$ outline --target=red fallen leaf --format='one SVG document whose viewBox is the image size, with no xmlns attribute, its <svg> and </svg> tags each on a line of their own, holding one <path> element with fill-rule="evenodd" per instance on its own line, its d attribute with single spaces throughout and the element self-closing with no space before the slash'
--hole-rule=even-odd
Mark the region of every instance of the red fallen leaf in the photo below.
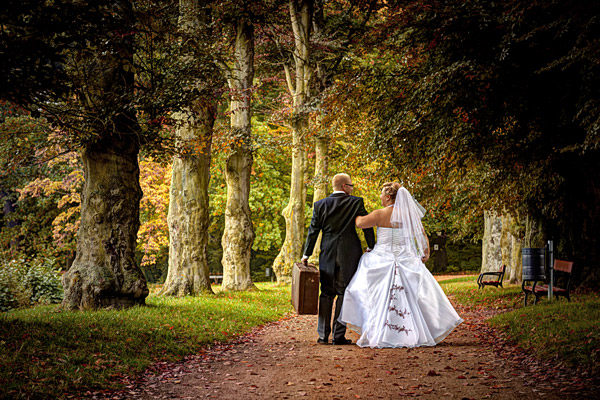
<svg viewBox="0 0 600 400">
<path fill-rule="evenodd" d="M 426 374 L 429 376 L 439 376 L 442 375 L 433 370 L 431 370 Z"/>
<path fill-rule="evenodd" d="M 458 379 L 467 379 L 465 376 L 461 375 L 456 378 Z"/>
<path fill-rule="evenodd" d="M 391 375 L 395 373 L 391 371 L 386 371 L 386 374 Z"/>
</svg>

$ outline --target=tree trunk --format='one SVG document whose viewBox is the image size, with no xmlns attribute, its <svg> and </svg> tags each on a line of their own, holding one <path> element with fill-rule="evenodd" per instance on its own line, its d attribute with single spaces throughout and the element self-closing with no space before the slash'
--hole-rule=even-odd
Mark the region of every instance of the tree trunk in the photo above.
<svg viewBox="0 0 600 400">
<path fill-rule="evenodd" d="M 501 265 L 506 265 L 509 269 L 511 266 L 512 244 L 512 236 L 509 230 L 510 220 L 510 216 L 505 213 L 500 217 L 501 229 L 500 241 L 501 251 Z"/>
<path fill-rule="evenodd" d="M 62 308 L 70 310 L 79 309 L 122 308 L 144 303 L 149 291 L 143 274 L 135 260 L 136 239 L 139 227 L 139 210 L 142 193 L 139 183 L 138 153 L 140 148 L 139 137 L 140 129 L 132 102 L 134 94 L 134 74 L 129 65 L 133 64 L 134 49 L 132 36 L 115 34 L 111 40 L 112 51 L 80 54 L 83 67 L 87 75 L 86 86 L 78 98 L 87 114 L 97 116 L 86 121 L 94 135 L 82 146 L 81 156 L 85 181 L 81 196 L 81 222 L 77 237 L 76 259 L 63 277 L 64 294 Z M 124 13 L 130 12 L 131 2 L 117 2 Z"/>
<path fill-rule="evenodd" d="M 302 249 L 304 238 L 306 188 L 304 183 L 306 166 L 306 134 L 308 130 L 308 112 L 305 107 L 309 97 L 309 88 L 311 76 L 309 43 L 312 20 L 314 1 L 310 0 L 295 1 L 290 0 L 289 4 L 292 28 L 294 33 L 294 47 L 295 79 L 292 80 L 290 69 L 285 67 L 286 78 L 290 92 L 293 97 L 293 110 L 291 121 L 293 143 L 292 156 L 292 165 L 289 202 L 282 213 L 286 222 L 286 235 L 281 249 L 273 264 L 273 270 L 277 276 L 278 282 L 286 283 L 291 280 L 292 263 L 300 261 L 302 254 Z"/>
<path fill-rule="evenodd" d="M 500 269 L 502 261 L 501 239 L 502 231 L 502 227 L 501 218 L 497 216 L 494 212 L 486 211 L 484 214 L 484 224 L 485 224 L 483 240 L 482 241 L 482 261 L 481 272 L 486 272 L 491 271 L 495 272 Z"/>
<path fill-rule="evenodd" d="M 313 203 L 326 197 L 328 193 L 328 183 L 329 179 L 328 174 L 328 156 L 329 138 L 326 131 L 322 129 L 319 129 L 319 133 L 315 138 L 315 167 L 314 186 Z M 322 233 L 320 233 L 312 255 L 308 261 L 318 266 Z"/>
<path fill-rule="evenodd" d="M 181 121 L 177 131 L 177 137 L 182 147 L 181 154 L 175 156 L 173 161 L 169 208 L 167 220 L 169 228 L 169 267 L 167 277 L 161 293 L 173 296 L 196 295 L 202 293 L 212 293 L 209 276 L 209 268 L 207 259 L 208 229 L 210 224 L 208 191 L 210 178 L 211 146 L 214 118 L 214 110 L 207 106 L 197 106 L 193 112 L 176 116 Z"/>
<path fill-rule="evenodd" d="M 545 234 L 543 226 L 541 220 L 530 215 L 526 217 L 525 229 L 524 246 L 526 248 L 540 248 L 545 247 Z"/>
<path fill-rule="evenodd" d="M 106 135 L 103 139 L 84 148 L 81 155 L 84 171 L 85 181 L 81 198 L 81 224 L 78 232 L 76 257 L 71 267 L 63 276 L 64 296 L 62 307 L 69 310 L 79 309 L 88 310 L 103 308 L 121 308 L 144 303 L 148 290 L 144 276 L 135 261 L 136 238 L 139 227 L 139 204 L 142 194 L 139 182 L 138 151 L 137 137 L 132 136 Z"/>
<path fill-rule="evenodd" d="M 512 243 L 511 250 L 512 250 L 511 257 L 511 270 L 508 279 L 510 283 L 517 283 L 521 281 L 523 269 L 522 258 L 522 253 L 523 243 L 521 239 L 512 235 L 511 236 Z"/>
<path fill-rule="evenodd" d="M 207 257 L 209 217 L 209 198 L 208 193 L 210 173 L 212 135 L 215 118 L 215 109 L 208 101 L 198 100 L 190 109 L 174 116 L 178 123 L 176 139 L 181 152 L 173 160 L 169 208 L 167 220 L 169 228 L 169 267 L 166 280 L 161 294 L 174 296 L 195 295 L 202 293 L 212 293 Z M 204 15 L 197 0 L 180 0 L 179 5 L 180 9 L 179 24 L 180 31 L 194 40 L 201 35 L 205 25 L 200 20 Z"/>
<path fill-rule="evenodd" d="M 250 262 L 252 245 L 254 240 L 254 235 L 249 204 L 250 184 L 251 171 L 253 160 L 251 136 L 251 95 L 254 73 L 254 35 L 252 22 L 245 18 L 240 18 L 236 24 L 235 64 L 228 77 L 229 86 L 232 92 L 231 107 L 231 131 L 230 135 L 231 149 L 226 161 L 225 178 L 227 186 L 227 201 L 225 213 L 225 224 L 222 238 L 223 258 L 222 256 L 223 276 L 222 288 L 226 290 L 246 290 L 255 288 L 250 276 Z"/>
<path fill-rule="evenodd" d="M 510 283 L 517 283 L 521 281 L 522 275 L 522 251 L 523 245 L 524 227 L 520 218 L 518 215 L 509 215 L 507 228 L 510 234 L 511 242 L 510 264 L 511 268 L 507 277 L 507 278 Z"/>
</svg>

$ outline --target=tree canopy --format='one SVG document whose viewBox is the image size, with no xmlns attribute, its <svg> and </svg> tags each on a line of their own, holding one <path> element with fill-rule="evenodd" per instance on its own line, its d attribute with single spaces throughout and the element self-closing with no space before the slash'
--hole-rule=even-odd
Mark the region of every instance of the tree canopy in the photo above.
<svg viewBox="0 0 600 400">
<path fill-rule="evenodd" d="M 146 241 L 138 250 L 157 260 L 166 245 L 166 237 L 158 238 L 165 221 L 159 214 L 165 210 L 165 184 L 173 142 L 173 113 L 202 97 L 218 107 L 211 187 L 212 243 L 215 248 L 222 230 L 225 195 L 222 164 L 233 144 L 225 126 L 230 113 L 223 99 L 223 79 L 217 70 L 219 62 L 232 65 L 232 37 L 225 27 L 241 15 L 253 19 L 256 43 L 254 84 L 252 91 L 254 165 L 252 169 L 250 199 L 257 252 L 274 252 L 282 243 L 285 226 L 280 213 L 290 181 L 291 115 L 299 110 L 309 116 L 303 146 L 308 162 L 302 184 L 311 191 L 315 136 L 326 130 L 330 172 L 350 172 L 373 209 L 378 206 L 375 194 L 383 181 L 400 180 L 428 210 L 426 224 L 429 231 L 444 229 L 456 238 L 479 238 L 482 232 L 484 211 L 492 210 L 522 218 L 536 218 L 544 225 L 546 236 L 560 242 L 557 250 L 576 261 L 576 275 L 597 282 L 599 277 L 593 262 L 600 256 L 596 232 L 600 227 L 599 192 L 600 56 L 600 4 L 568 0 L 531 1 L 449 0 L 382 1 L 350 0 L 314 2 L 307 61 L 307 103 L 295 111 L 283 64 L 295 60 L 288 2 L 207 2 L 215 16 L 202 36 L 191 38 L 179 30 L 177 2 L 141 1 L 125 8 L 124 3 L 98 0 L 41 2 L 8 0 L 0 17 L 0 72 L 5 77 L 0 92 L 2 99 L 23 105 L 32 113 L 3 102 L 2 149 L 15 157 L 2 156 L 2 190 L 35 190 L 35 178 L 76 183 L 72 176 L 78 165 L 45 162 L 98 139 L 98 132 L 124 110 L 136 117 L 135 135 L 142 148 L 142 173 L 144 192 L 141 235 Z M 110 54 L 121 70 L 134 76 L 133 90 L 124 92 L 106 86 L 107 63 L 102 54 Z M 64 226 L 74 223 L 74 214 L 68 214 L 56 232 L 68 233 Z M 73 195 L 62 203 L 77 208 Z M 67 194 L 54 192 L 54 205 Z M 31 209 L 46 209 L 28 199 Z M 52 221 L 67 209 L 52 213 Z M 44 175 L 33 169 L 44 167 Z"/>
</svg>

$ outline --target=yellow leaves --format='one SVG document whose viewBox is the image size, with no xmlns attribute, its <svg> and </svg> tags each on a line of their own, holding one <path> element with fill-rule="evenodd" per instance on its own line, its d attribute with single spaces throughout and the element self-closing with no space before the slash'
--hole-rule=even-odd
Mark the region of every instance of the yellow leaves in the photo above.
<svg viewBox="0 0 600 400">
<path fill-rule="evenodd" d="M 140 205 L 141 224 L 138 233 L 138 249 L 144 253 L 141 263 L 143 265 L 151 265 L 155 263 L 157 254 L 165 247 L 168 246 L 168 229 L 167 216 L 169 200 L 169 194 L 172 171 L 171 165 L 162 165 L 151 158 L 140 161 L 140 185 L 143 192 L 143 196 Z"/>
</svg>

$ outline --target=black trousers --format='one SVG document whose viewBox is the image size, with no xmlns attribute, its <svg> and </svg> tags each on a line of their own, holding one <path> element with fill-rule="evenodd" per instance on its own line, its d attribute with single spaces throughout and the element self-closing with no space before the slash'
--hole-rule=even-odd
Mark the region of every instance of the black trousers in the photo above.
<svg viewBox="0 0 600 400">
<path fill-rule="evenodd" d="M 321 292 L 319 300 L 318 323 L 318 332 L 319 338 L 327 340 L 332 331 L 332 320 L 333 304 L 335 299 L 335 311 L 333 314 L 333 340 L 335 341 L 345 338 L 346 326 L 337 321 L 340 313 L 344 297 L 346 287 L 340 265 L 336 259 L 335 271 L 333 275 L 321 273 Z"/>
</svg>

